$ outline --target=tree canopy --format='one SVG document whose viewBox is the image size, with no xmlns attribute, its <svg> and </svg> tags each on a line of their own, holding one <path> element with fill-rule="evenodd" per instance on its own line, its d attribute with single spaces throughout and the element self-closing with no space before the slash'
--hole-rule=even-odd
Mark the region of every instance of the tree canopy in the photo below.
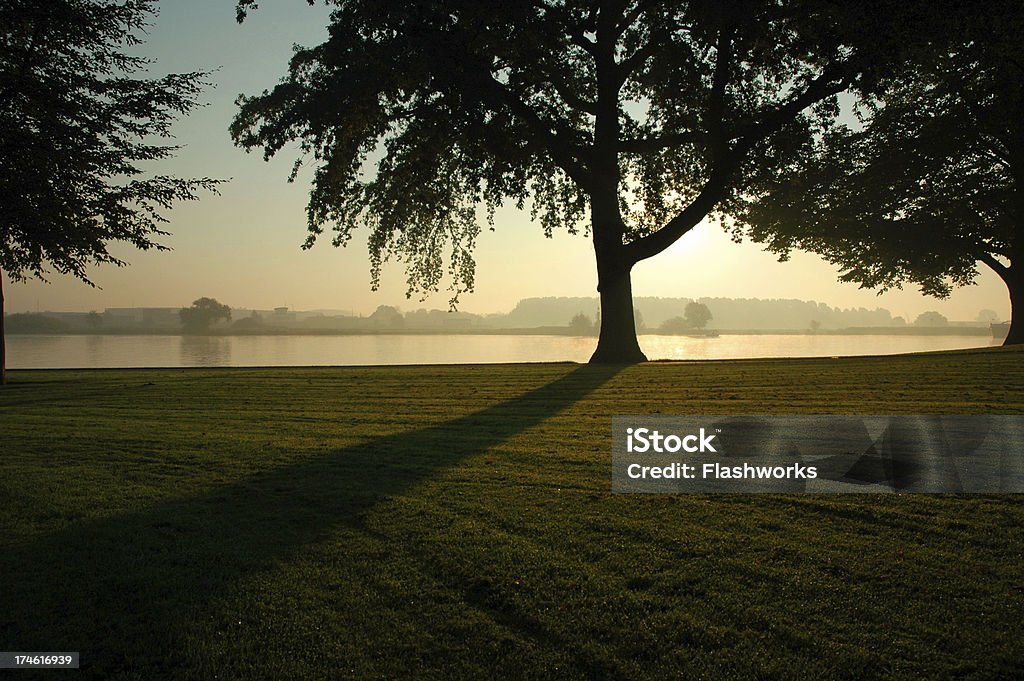
<svg viewBox="0 0 1024 681">
<path fill-rule="evenodd" d="M 376 286 L 384 260 L 405 262 L 410 294 L 438 290 L 447 261 L 453 300 L 475 282 L 472 250 L 480 230 L 476 209 L 481 205 L 491 219 L 503 201 L 530 209 L 548 235 L 557 229 L 588 233 L 594 243 L 602 311 L 600 337 L 593 361 L 640 361 L 631 307 L 630 272 L 634 264 L 663 251 L 707 216 L 733 214 L 746 194 L 763 192 L 838 114 L 836 95 L 857 82 L 874 79 L 906 48 L 906 36 L 930 3 L 870 1 L 858 4 L 756 0 L 661 2 L 654 0 L 537 0 L 515 3 L 486 3 L 452 0 L 394 3 L 377 0 L 336 1 L 326 43 L 296 51 L 284 81 L 260 95 L 242 98 L 231 132 L 237 144 L 272 157 L 295 140 L 315 168 L 308 208 L 309 246 L 328 228 L 336 246 L 348 243 L 357 227 L 368 227 L 372 281 Z M 239 1 L 240 19 L 255 2 Z"/>
<path fill-rule="evenodd" d="M 179 314 L 184 332 L 191 334 L 199 334 L 207 332 L 212 324 L 218 320 L 231 321 L 231 310 L 229 306 L 219 303 L 215 298 L 203 297 L 194 301 L 190 307 L 180 309 Z"/>
<path fill-rule="evenodd" d="M 943 22 L 919 29 L 928 41 L 916 58 L 859 92 L 857 125 L 838 126 L 819 139 L 813 151 L 794 160 L 780 181 L 762 193 L 748 195 L 739 224 L 751 236 L 782 255 L 797 247 L 815 252 L 844 269 L 840 279 L 883 290 L 913 282 L 925 293 L 945 298 L 954 287 L 973 283 L 978 275 L 978 263 L 984 263 L 1004 279 L 1010 294 L 1013 324 L 1006 343 L 1024 343 L 1024 152 L 1024 62 L 1020 57 L 1024 20 L 1024 5 L 999 0 L 974 4 L 946 14 Z"/>
<path fill-rule="evenodd" d="M 205 83 L 203 73 L 172 74 L 159 78 L 136 77 L 151 61 L 130 54 L 157 8 L 155 0 L 6 0 L 0 3 L 0 200 L 0 272 L 19 282 L 32 275 L 44 280 L 48 273 L 69 274 L 89 284 L 88 266 L 102 263 L 125 264 L 107 249 L 111 242 L 124 242 L 143 250 L 164 247 L 156 240 L 164 234 L 162 212 L 179 200 L 195 199 L 199 190 L 214 190 L 217 180 L 184 179 L 153 173 L 150 163 L 168 159 L 177 147 L 167 143 L 174 120 L 198 106 L 197 97 Z M 3 300 L 0 280 L 0 316 Z M 3 364 L 0 350 L 0 381 Z"/>
<path fill-rule="evenodd" d="M 713 317 L 711 312 L 707 305 L 695 301 L 687 304 L 684 313 L 684 317 L 689 327 L 696 329 L 704 329 Z"/>
<path fill-rule="evenodd" d="M 590 317 L 581 312 L 574 315 L 570 320 L 568 326 L 571 332 L 575 335 L 591 335 L 594 330 L 594 324 Z"/>
<path fill-rule="evenodd" d="M 917 316 L 913 323 L 915 326 L 936 327 L 941 327 L 948 326 L 949 322 L 945 316 L 935 311 L 927 311 Z"/>
</svg>

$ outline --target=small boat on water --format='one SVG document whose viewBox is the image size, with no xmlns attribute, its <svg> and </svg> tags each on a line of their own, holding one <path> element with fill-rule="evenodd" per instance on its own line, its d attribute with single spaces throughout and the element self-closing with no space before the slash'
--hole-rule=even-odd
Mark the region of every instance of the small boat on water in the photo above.
<svg viewBox="0 0 1024 681">
<path fill-rule="evenodd" d="M 993 338 L 1004 338 L 1008 335 L 1011 322 L 1000 322 L 998 323 L 991 323 L 990 325 Z"/>
</svg>

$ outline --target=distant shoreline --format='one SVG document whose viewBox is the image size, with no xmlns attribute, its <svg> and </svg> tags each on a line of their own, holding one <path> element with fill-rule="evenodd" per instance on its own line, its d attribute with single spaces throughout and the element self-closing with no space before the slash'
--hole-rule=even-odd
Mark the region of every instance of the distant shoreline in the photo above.
<svg viewBox="0 0 1024 681">
<path fill-rule="evenodd" d="M 320 336 L 417 335 L 441 336 L 452 335 L 484 336 L 529 335 L 574 336 L 584 338 L 597 338 L 596 334 L 581 334 L 564 327 L 550 327 L 478 329 L 305 329 L 268 327 L 257 330 L 246 330 L 216 329 L 203 334 L 187 334 L 175 329 L 147 329 L 117 328 L 90 330 L 76 329 L 26 331 L 14 329 L 7 329 L 8 336 L 60 336 L 69 335 L 80 336 L 194 336 L 198 337 L 255 336 Z M 665 333 L 655 330 L 640 330 L 637 335 L 675 336 L 712 339 L 717 335 L 816 335 L 820 336 L 851 335 L 948 336 L 992 336 L 990 327 L 961 326 L 931 327 L 902 326 L 898 327 L 854 327 L 824 330 L 794 329 L 710 329 L 705 332 L 685 333 Z"/>
</svg>

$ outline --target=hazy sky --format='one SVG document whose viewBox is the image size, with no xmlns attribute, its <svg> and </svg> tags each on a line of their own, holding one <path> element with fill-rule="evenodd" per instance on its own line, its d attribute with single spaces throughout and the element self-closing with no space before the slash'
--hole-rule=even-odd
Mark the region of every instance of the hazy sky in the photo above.
<svg viewBox="0 0 1024 681">
<path fill-rule="evenodd" d="M 175 0 L 164 3 L 142 52 L 157 59 L 153 74 L 216 68 L 216 88 L 205 94 L 206 106 L 177 125 L 177 142 L 186 146 L 163 170 L 185 176 L 231 178 L 218 197 L 209 195 L 169 212 L 171 236 L 163 240 L 174 251 L 145 253 L 126 248 L 115 249 L 131 266 L 94 268 L 92 278 L 102 289 L 93 289 L 73 279 L 54 276 L 49 283 L 5 284 L 8 313 L 27 311 L 82 311 L 131 306 L 184 306 L 200 296 L 210 296 L 237 308 L 341 309 L 367 314 L 383 303 L 405 310 L 448 306 L 445 290 L 424 301 L 405 298 L 405 273 L 396 265 L 386 269 L 378 292 L 371 292 L 364 232 L 343 249 L 334 249 L 326 238 L 309 252 L 299 249 L 306 235 L 304 210 L 309 183 L 285 181 L 295 156 L 283 155 L 267 164 L 258 153 L 247 154 L 232 145 L 227 129 L 235 111 L 234 100 L 239 93 L 254 94 L 272 86 L 284 75 L 293 44 L 313 45 L 323 41 L 328 12 L 322 7 L 310 8 L 301 0 L 267 1 L 241 25 L 235 24 L 233 0 Z M 1009 318 L 1008 296 L 1002 282 L 984 267 L 977 286 L 960 289 L 946 302 L 924 297 L 912 290 L 881 295 L 837 282 L 837 270 L 814 256 L 798 253 L 784 264 L 752 244 L 735 244 L 718 226 L 702 224 L 664 253 L 637 265 L 634 271 L 635 296 L 696 297 L 800 298 L 843 307 L 884 307 L 911 320 L 923 311 L 936 310 L 955 320 L 973 320 L 983 307 Z M 464 295 L 460 309 L 472 312 L 508 311 L 519 299 L 534 296 L 595 296 L 596 275 L 590 239 L 561 234 L 549 241 L 527 215 L 509 209 L 499 213 L 495 232 L 484 232 L 478 242 L 476 292 Z"/>
</svg>

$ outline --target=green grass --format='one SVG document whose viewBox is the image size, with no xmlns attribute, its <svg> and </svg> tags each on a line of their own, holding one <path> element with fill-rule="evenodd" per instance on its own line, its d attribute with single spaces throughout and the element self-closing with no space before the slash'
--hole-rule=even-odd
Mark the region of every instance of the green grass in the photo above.
<svg viewBox="0 0 1024 681">
<path fill-rule="evenodd" d="M 1024 505 L 1020 497 L 933 495 L 611 495 L 611 414 L 769 414 L 1024 413 L 1024 352 L 983 350 L 888 358 L 657 363 L 625 368 L 534 365 L 356 368 L 10 372 L 11 382 L 0 394 L 0 651 L 82 651 L 81 671 L 16 672 L 16 679 L 720 678 L 927 678 L 1010 679 L 1024 674 Z"/>
</svg>

